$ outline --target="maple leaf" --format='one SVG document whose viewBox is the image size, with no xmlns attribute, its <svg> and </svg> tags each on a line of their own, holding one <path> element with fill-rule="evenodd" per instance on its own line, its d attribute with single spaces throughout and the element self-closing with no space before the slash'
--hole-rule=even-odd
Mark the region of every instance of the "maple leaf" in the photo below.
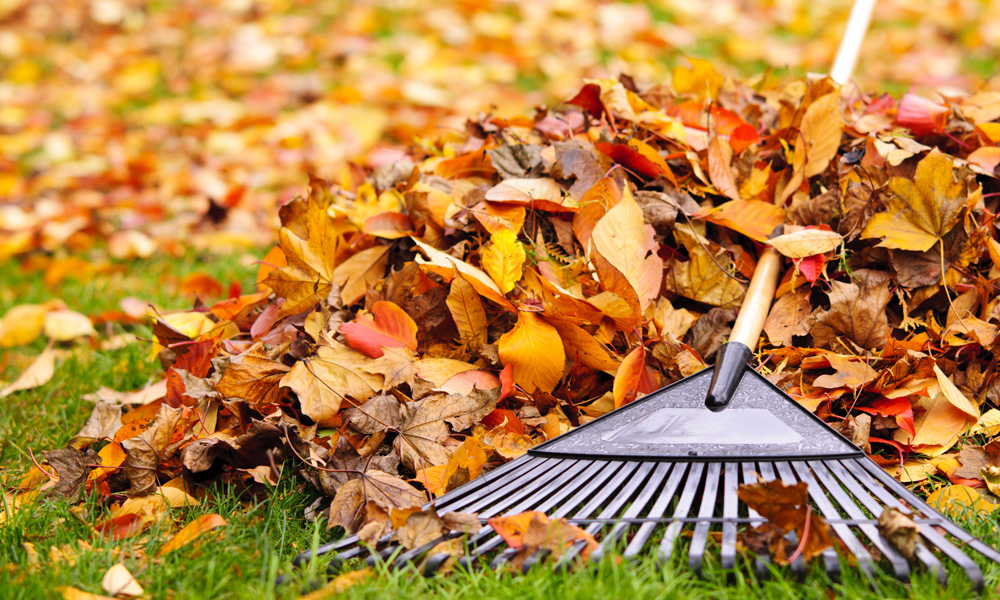
<svg viewBox="0 0 1000 600">
<path fill-rule="evenodd" d="M 350 346 L 373 358 L 382 357 L 383 348 L 408 348 L 415 351 L 417 347 L 417 326 L 411 317 L 394 303 L 380 300 L 373 305 L 370 312 L 359 314 L 354 322 L 341 325 L 341 332 Z"/>
<path fill-rule="evenodd" d="M 523 246 L 518 242 L 515 232 L 509 229 L 501 229 L 491 235 L 491 243 L 482 249 L 481 254 L 483 267 L 497 285 L 501 293 L 505 294 L 511 291 L 522 276 L 522 269 L 526 256 Z"/>
<path fill-rule="evenodd" d="M 259 348 L 246 354 L 235 357 L 225 370 L 217 385 L 217 390 L 225 398 L 237 398 L 245 400 L 251 407 L 260 412 L 266 413 L 269 407 L 279 404 L 285 395 L 285 391 L 280 384 L 285 375 L 290 371 L 289 367 L 270 358 L 263 349 Z"/>
<path fill-rule="evenodd" d="M 886 201 L 886 212 L 874 214 L 862 232 L 864 238 L 883 238 L 879 245 L 888 248 L 921 252 L 927 251 L 959 222 L 967 197 L 965 185 L 955 179 L 953 160 L 935 148 L 919 162 L 913 180 L 897 177 L 889 180 L 888 186 L 890 194 Z"/>
<path fill-rule="evenodd" d="M 364 355 L 332 340 L 327 340 L 316 348 L 315 355 L 296 362 L 280 380 L 279 387 L 292 389 L 299 401 L 303 412 L 316 423 L 325 424 L 334 420 L 344 401 L 349 398 L 363 403 L 383 388 L 383 378 L 367 369 L 370 359 Z"/>
<path fill-rule="evenodd" d="M 434 465 L 446 464 L 451 452 L 440 444 L 451 432 L 469 428 L 495 409 L 501 389 L 496 388 L 492 390 L 474 390 L 468 394 L 439 394 L 414 402 L 408 402 L 400 407 L 401 420 L 396 444 L 404 464 L 411 468 L 424 468 Z"/>
<path fill-rule="evenodd" d="M 694 300 L 721 307 L 731 306 L 741 301 L 746 289 L 729 270 L 733 265 L 725 251 L 687 225 L 679 225 L 674 229 L 675 237 L 689 250 L 690 260 L 686 262 L 675 261 L 665 279 L 665 287 L 669 290 Z"/>
<path fill-rule="evenodd" d="M 751 549 L 769 550 L 778 564 L 789 564 L 791 556 L 798 554 L 807 560 L 817 556 L 834 544 L 827 523 L 822 516 L 814 513 L 808 503 L 807 485 L 804 481 L 789 486 L 778 479 L 754 484 L 740 484 L 738 488 L 739 499 L 769 521 L 747 532 L 744 541 Z M 795 531 L 799 540 L 804 540 L 797 546 L 783 538 L 789 531 Z"/>
<path fill-rule="evenodd" d="M 832 347 L 838 335 L 845 336 L 865 349 L 880 348 L 888 341 L 889 329 L 886 310 L 890 297 L 887 281 L 883 280 L 880 284 L 862 286 L 855 283 L 846 283 L 834 281 L 829 292 L 830 310 L 819 310 L 814 313 L 815 323 L 810 331 L 818 347 Z"/>
</svg>

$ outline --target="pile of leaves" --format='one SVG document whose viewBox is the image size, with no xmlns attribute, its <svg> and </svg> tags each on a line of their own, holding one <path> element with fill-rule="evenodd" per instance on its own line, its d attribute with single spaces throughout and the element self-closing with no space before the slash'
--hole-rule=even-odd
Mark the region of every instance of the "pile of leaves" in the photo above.
<svg viewBox="0 0 1000 600">
<path fill-rule="evenodd" d="M 119 259 L 204 250 L 256 248 L 273 242 L 277 206 L 301 190 L 305 170 L 339 181 L 347 158 L 374 168 L 403 155 L 399 147 L 444 128 L 460 127 L 466 116 L 491 105 L 510 115 L 537 104 L 558 102 L 574 92 L 581 78 L 629 72 L 642 82 L 663 81 L 683 53 L 694 53 L 752 74 L 767 64 L 799 73 L 829 68 L 852 4 L 847 0 L 794 0 L 750 4 L 733 0 L 709 3 L 667 0 L 651 3 L 582 0 L 545 2 L 438 0 L 432 7 L 415 0 L 215 0 L 179 0 L 158 4 L 137 0 L 6 0 L 0 4 L 0 200 L 0 260 L 41 251 L 78 254 L 96 249 Z M 925 3 L 884 0 L 878 6 L 857 75 L 864 86 L 913 85 L 976 87 L 970 68 L 991 76 L 998 54 L 997 6 L 975 2 Z"/>
<path fill-rule="evenodd" d="M 506 120 L 485 114 L 377 169 L 355 168 L 337 185 L 314 177 L 308 193 L 280 207 L 279 242 L 260 263 L 258 292 L 160 317 L 154 330 L 166 376 L 154 389 L 128 394 L 99 390 L 90 423 L 58 457 L 48 455 L 49 489 L 72 498 L 84 487 L 130 503 L 161 490 L 165 481 L 228 481 L 251 488 L 271 483 L 287 459 L 324 495 L 311 512 L 372 541 L 390 532 L 413 537 L 419 520 L 443 531 L 441 518 L 411 508 L 659 387 L 705 369 L 726 339 L 760 252 L 768 244 L 784 255 L 785 271 L 752 364 L 760 373 L 853 441 L 899 478 L 986 512 L 1000 491 L 998 351 L 1000 252 L 993 219 L 1000 206 L 996 168 L 1000 162 L 1000 93 L 931 98 L 864 95 L 820 77 L 752 87 L 721 75 L 705 60 L 675 70 L 672 85 L 638 89 L 630 78 L 590 81 L 560 108 Z M 147 514 L 119 510 L 100 530 L 122 537 L 142 530 Z M 505 535 L 514 541 L 541 538 L 549 521 L 525 519 Z M 20 499 L 27 503 L 47 477 L 37 468 L 22 482 Z"/>
</svg>

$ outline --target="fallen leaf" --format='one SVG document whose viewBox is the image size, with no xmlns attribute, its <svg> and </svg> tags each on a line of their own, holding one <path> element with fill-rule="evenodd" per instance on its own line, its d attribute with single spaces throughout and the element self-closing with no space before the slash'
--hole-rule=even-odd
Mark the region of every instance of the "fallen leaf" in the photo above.
<svg viewBox="0 0 1000 600">
<path fill-rule="evenodd" d="M 114 596 L 127 596 L 131 597 L 143 595 L 144 591 L 134 577 L 122 563 L 117 563 L 108 569 L 102 579 L 102 586 L 105 591 Z"/>
<path fill-rule="evenodd" d="M 877 525 L 879 532 L 889 545 L 896 550 L 909 561 L 914 558 L 919 537 L 920 527 L 909 517 L 894 507 L 886 507 L 879 517 Z"/>
<path fill-rule="evenodd" d="M 97 335 L 90 320 L 87 316 L 77 312 L 68 310 L 57 310 L 46 313 L 43 331 L 46 336 L 57 342 L 65 342 L 74 340 L 81 337 Z"/>
<path fill-rule="evenodd" d="M 513 290 L 515 285 L 522 278 L 522 269 L 526 256 L 524 249 L 521 243 L 517 241 L 517 235 L 511 230 L 505 228 L 491 234 L 491 243 L 482 249 L 481 256 L 483 267 L 497 285 L 501 293 L 505 294 Z"/>
<path fill-rule="evenodd" d="M 195 541 L 203 534 L 213 529 L 227 525 L 226 520 L 218 514 L 213 513 L 200 516 L 189 523 L 160 547 L 156 556 L 162 556 L 185 546 Z"/>
<path fill-rule="evenodd" d="M 862 233 L 863 238 L 883 238 L 878 246 L 920 252 L 927 251 L 959 222 L 966 200 L 965 186 L 955 178 L 953 160 L 935 149 L 922 159 L 918 165 L 913 179 L 896 177 L 889 180 L 888 187 L 890 194 L 886 201 L 886 211 L 872 216 Z"/>
<path fill-rule="evenodd" d="M 487 342 L 487 317 L 480 297 L 474 288 L 456 268 L 453 277 L 447 299 L 447 305 L 458 330 L 462 342 L 471 349 L 478 349 Z"/>
<path fill-rule="evenodd" d="M 550 393 L 562 378 L 565 362 L 565 356 L 562 341 L 557 330 L 533 312 L 520 312 L 514 328 L 500 337 L 497 343 L 500 358 L 504 365 L 513 365 L 513 381 L 531 393 L 537 389 Z"/>
<path fill-rule="evenodd" d="M 382 357 L 383 348 L 408 348 L 415 351 L 417 347 L 417 325 L 408 314 L 392 302 L 380 301 L 374 304 L 369 313 L 359 313 L 355 321 L 341 326 L 341 332 L 350 346 L 373 358 Z"/>
<path fill-rule="evenodd" d="M 591 241 L 595 250 L 626 278 L 639 298 L 643 310 L 658 295 L 662 279 L 663 263 L 657 254 L 653 228 L 644 223 L 642 212 L 627 187 L 623 191 L 621 201 L 609 210 L 597 223 L 592 232 Z"/>
<path fill-rule="evenodd" d="M 49 310 L 45 305 L 24 304 L 15 306 L 8 310 L 0 321 L 0 347 L 8 348 L 31 343 L 42 334 L 45 322 L 45 317 Z"/>
<path fill-rule="evenodd" d="M 0 398 L 4 398 L 18 391 L 33 389 L 41 386 L 48 382 L 54 376 L 55 356 L 50 344 L 21 374 L 15 381 L 0 390 Z"/>
</svg>

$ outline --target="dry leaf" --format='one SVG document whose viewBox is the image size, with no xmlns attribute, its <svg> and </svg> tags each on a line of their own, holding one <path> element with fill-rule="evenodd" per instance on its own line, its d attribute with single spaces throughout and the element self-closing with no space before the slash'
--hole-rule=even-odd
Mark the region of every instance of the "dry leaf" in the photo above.
<svg viewBox="0 0 1000 600">
<path fill-rule="evenodd" d="M 502 229 L 491 234 L 491 243 L 482 249 L 482 263 L 485 270 L 495 282 L 501 293 L 505 294 L 513 290 L 515 285 L 522 278 L 522 269 L 526 256 L 523 246 L 518 242 L 516 233 L 509 229 Z"/>
<path fill-rule="evenodd" d="M 131 597 L 143 595 L 144 591 L 134 577 L 122 563 L 117 563 L 107 570 L 102 580 L 102 586 L 105 591 L 114 596 L 127 596 Z"/>
<path fill-rule="evenodd" d="M 621 201 L 607 212 L 594 227 L 591 237 L 591 242 L 595 250 L 626 278 L 638 297 L 643 310 L 658 295 L 662 279 L 663 263 L 657 254 L 653 228 L 644 223 L 642 211 L 626 186 L 623 192 Z"/>
<path fill-rule="evenodd" d="M 176 534 L 161 546 L 156 555 L 161 556 L 174 551 L 195 541 L 204 533 L 218 527 L 227 526 L 227 521 L 217 514 L 213 513 L 200 516 L 189 523 Z"/>
<path fill-rule="evenodd" d="M 54 374 L 54 366 L 55 356 L 50 344 L 21 374 L 15 381 L 0 390 L 0 398 L 4 398 L 16 392 L 31 389 L 42 386 L 50 380 Z"/>
<path fill-rule="evenodd" d="M 565 364 L 565 355 L 561 339 L 557 330 L 536 314 L 531 312 L 520 312 L 515 327 L 500 337 L 497 344 L 500 358 L 504 365 L 512 365 L 514 381 L 529 392 L 539 389 L 545 392 L 551 392 L 561 380 Z"/>
</svg>

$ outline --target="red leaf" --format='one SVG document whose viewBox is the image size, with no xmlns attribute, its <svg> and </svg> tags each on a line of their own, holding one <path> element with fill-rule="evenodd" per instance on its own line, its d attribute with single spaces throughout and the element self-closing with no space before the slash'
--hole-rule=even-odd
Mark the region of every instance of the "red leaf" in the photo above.
<svg viewBox="0 0 1000 600">
<path fill-rule="evenodd" d="M 645 364 L 645 347 L 638 346 L 627 355 L 619 367 L 613 385 L 615 408 L 618 408 L 633 401 L 639 393 L 646 394 L 656 390 L 656 384 Z"/>
<path fill-rule="evenodd" d="M 502 425 L 508 433 L 520 434 L 524 434 L 526 430 L 524 425 L 512 410 L 499 408 L 494 410 L 482 419 L 482 424 L 492 429 Z"/>
<path fill-rule="evenodd" d="M 644 177 L 653 178 L 666 175 L 661 168 L 648 158 L 642 155 L 639 151 L 625 144 L 595 143 L 595 148 L 609 157 L 615 162 L 636 173 Z"/>
<path fill-rule="evenodd" d="M 585 110 L 594 118 L 600 118 L 604 111 L 604 107 L 600 97 L 601 91 L 599 85 L 590 83 L 584 86 L 577 95 L 566 102 L 575 105 Z"/>
<path fill-rule="evenodd" d="M 513 393 L 513 365 L 507 365 L 500 371 L 499 378 L 501 382 L 501 393 L 500 400 L 501 400 L 509 396 Z"/>
<path fill-rule="evenodd" d="M 396 304 L 386 301 L 379 301 L 373 305 L 370 313 L 359 314 L 355 321 L 341 326 L 341 330 L 349 346 L 373 358 L 383 357 L 383 348 L 405 347 L 415 351 L 417 347 L 417 326 L 411 317 Z"/>
<path fill-rule="evenodd" d="M 826 258 L 824 254 L 819 254 L 799 259 L 793 259 L 799 270 L 810 283 L 814 283 L 819 277 L 826 262 Z"/>
<path fill-rule="evenodd" d="M 858 410 L 886 417 L 893 416 L 899 426 L 909 433 L 912 437 L 916 436 L 914 425 L 912 407 L 907 397 L 894 398 L 883 397 L 874 402 L 870 407 L 856 407 Z"/>
</svg>

